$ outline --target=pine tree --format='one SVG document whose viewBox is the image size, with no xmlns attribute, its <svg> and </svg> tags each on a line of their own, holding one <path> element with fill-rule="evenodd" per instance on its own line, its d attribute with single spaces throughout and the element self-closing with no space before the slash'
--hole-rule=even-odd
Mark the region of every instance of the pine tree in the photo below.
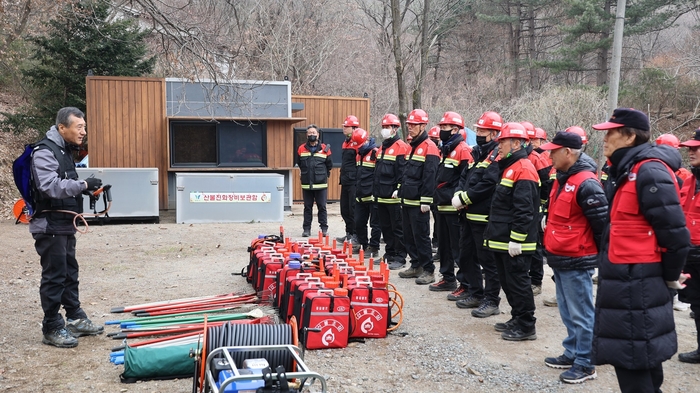
<svg viewBox="0 0 700 393">
<path fill-rule="evenodd" d="M 46 35 L 33 37 L 29 40 L 36 46 L 34 54 L 22 71 L 24 84 L 30 93 L 30 105 L 16 114 L 3 113 L 7 118 L 0 123 L 0 127 L 7 131 L 21 132 L 28 128 L 44 133 L 54 123 L 55 115 L 60 107 L 73 106 L 85 111 L 85 98 L 86 94 L 85 77 L 91 69 L 93 75 L 128 76 L 140 76 L 151 72 L 155 63 L 155 57 L 146 58 L 147 52 L 144 41 L 148 33 L 140 30 L 134 21 L 125 19 L 108 21 L 110 2 L 103 0 L 88 0 L 66 5 L 52 21 Z"/>
</svg>

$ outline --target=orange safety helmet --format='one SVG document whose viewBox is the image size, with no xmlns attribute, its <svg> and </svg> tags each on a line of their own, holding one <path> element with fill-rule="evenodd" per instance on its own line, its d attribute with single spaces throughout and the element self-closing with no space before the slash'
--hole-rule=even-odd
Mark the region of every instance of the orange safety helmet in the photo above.
<svg viewBox="0 0 700 393">
<path fill-rule="evenodd" d="M 526 131 L 529 138 L 530 139 L 534 139 L 536 134 L 534 125 L 532 123 L 525 121 L 519 123 L 524 127 Z"/>
<path fill-rule="evenodd" d="M 587 137 L 586 133 L 584 129 L 578 126 L 570 126 L 564 131 L 574 133 L 580 136 L 584 145 L 587 144 Z"/>
<path fill-rule="evenodd" d="M 524 126 L 520 123 L 513 122 L 509 122 L 504 124 L 499 134 L 496 138 L 496 142 L 506 138 L 516 138 L 520 139 L 529 140 L 528 132 Z"/>
<path fill-rule="evenodd" d="M 663 134 L 659 136 L 656 140 L 656 144 L 659 145 L 667 145 L 672 147 L 678 149 L 680 145 L 680 141 L 679 140 L 675 135 L 666 133 L 668 134 Z"/>
<path fill-rule="evenodd" d="M 535 130 L 535 138 L 540 139 L 546 140 L 547 139 L 547 135 L 546 131 L 541 128 L 536 127 Z"/>
<path fill-rule="evenodd" d="M 478 119 L 477 124 L 474 125 L 475 128 L 482 128 L 500 131 L 503 125 L 503 121 L 501 116 L 497 113 L 492 111 L 487 111 Z"/>
<path fill-rule="evenodd" d="M 433 126 L 428 132 L 428 137 L 431 138 L 435 138 L 439 139 L 440 137 L 440 130 L 439 126 Z"/>
<path fill-rule="evenodd" d="M 382 119 L 381 124 L 382 122 L 382 127 L 387 126 L 400 126 L 401 124 L 399 118 L 395 115 L 390 113 L 386 113 Z"/>
<path fill-rule="evenodd" d="M 363 129 L 358 127 L 358 128 L 354 129 L 352 135 L 351 140 L 358 145 L 363 145 L 367 140 L 369 136 L 369 134 L 367 131 Z"/>
<path fill-rule="evenodd" d="M 406 121 L 407 124 L 427 124 L 429 121 L 427 113 L 424 110 L 420 109 L 415 109 L 410 112 Z"/>
<path fill-rule="evenodd" d="M 359 121 L 357 117 L 353 115 L 348 115 L 343 122 L 343 127 L 359 127 L 360 125 Z"/>
<path fill-rule="evenodd" d="M 452 125 L 456 126 L 460 129 L 464 127 L 464 122 L 462 116 L 455 112 L 449 111 L 444 113 L 442 118 L 438 123 L 438 125 Z"/>
</svg>

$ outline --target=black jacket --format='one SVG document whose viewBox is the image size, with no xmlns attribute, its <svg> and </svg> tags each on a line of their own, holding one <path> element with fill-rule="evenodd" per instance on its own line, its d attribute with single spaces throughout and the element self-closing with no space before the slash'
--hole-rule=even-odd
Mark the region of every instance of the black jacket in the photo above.
<svg viewBox="0 0 700 393">
<path fill-rule="evenodd" d="M 308 142 L 298 148 L 299 161 L 298 159 L 300 171 L 302 189 L 307 190 L 327 189 L 328 185 L 328 179 L 333 164 L 332 163 L 330 146 L 320 143 L 312 147 Z"/>
<path fill-rule="evenodd" d="M 600 251 L 601 239 L 608 221 L 608 202 L 606 198 L 601 183 L 596 179 L 587 179 L 581 183 L 576 193 L 576 201 L 592 230 L 594 240 Z M 563 270 L 588 269 L 597 267 L 598 254 L 580 257 L 574 257 L 555 255 L 547 252 L 547 263 L 551 268 Z M 556 176 L 559 185 L 556 196 L 562 191 L 569 177 L 580 172 L 588 171 L 595 174 L 597 167 L 595 161 L 583 152 L 578 160 L 565 172 L 559 172 L 558 170 Z"/>
<path fill-rule="evenodd" d="M 410 147 L 402 140 L 397 136 L 386 139 L 382 142 L 381 148 L 377 156 L 375 167 L 374 184 L 373 195 L 378 203 L 396 204 L 401 200 L 392 198 L 392 193 L 400 188 L 400 180 L 406 163 L 405 157 Z"/>
<path fill-rule="evenodd" d="M 340 185 L 354 186 L 356 181 L 356 176 L 357 170 L 356 165 L 357 147 L 354 142 L 346 140 L 342 146 L 340 176 Z"/>
<path fill-rule="evenodd" d="M 671 296 L 665 282 L 677 279 L 683 266 L 690 241 L 673 176 L 662 163 L 652 161 L 642 164 L 636 176 L 636 189 L 640 212 L 653 229 L 659 246 L 667 251 L 662 253 L 661 262 L 612 264 L 608 256 L 610 229 L 609 223 L 603 235 L 599 260 L 599 279 L 596 302 L 594 334 L 592 358 L 596 364 L 609 364 L 628 369 L 647 369 L 655 367 L 671 357 L 678 350 Z M 674 149 L 663 149 L 646 144 L 634 147 L 619 149 L 612 155 L 606 192 L 611 211 L 617 190 L 629 179 L 630 171 L 634 164 L 644 159 L 655 158 L 662 160 L 675 172 L 681 164 L 680 154 Z"/>
<path fill-rule="evenodd" d="M 488 217 L 491 206 L 491 201 L 495 188 L 499 181 L 499 167 L 497 162 L 494 162 L 497 155 L 497 149 L 498 143 L 493 140 L 481 146 L 477 145 L 473 148 L 472 153 L 474 164 L 469 168 L 463 170 L 458 187 L 459 194 L 463 204 L 467 206 L 466 213 L 466 218 L 471 222 L 487 225 Z"/>
<path fill-rule="evenodd" d="M 453 207 L 451 202 L 460 180 L 461 173 L 470 166 L 471 154 L 471 148 L 463 142 L 463 137 L 457 133 L 440 147 L 441 157 L 437 172 L 436 189 L 434 198 L 434 202 L 437 206 L 439 212 L 446 213 L 456 214 L 457 210 Z"/>
<path fill-rule="evenodd" d="M 376 146 L 374 138 L 371 138 L 368 144 L 359 147 L 357 156 L 356 167 L 357 165 L 355 196 L 357 202 L 363 202 L 368 203 L 373 201 L 373 196 L 375 165 L 378 147 Z"/>
</svg>

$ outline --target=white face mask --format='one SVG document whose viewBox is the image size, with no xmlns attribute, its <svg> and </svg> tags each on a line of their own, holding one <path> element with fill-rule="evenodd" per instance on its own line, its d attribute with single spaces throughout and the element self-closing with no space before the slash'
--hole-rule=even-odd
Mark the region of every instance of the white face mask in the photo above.
<svg viewBox="0 0 700 393">
<path fill-rule="evenodd" d="M 389 128 L 384 128 L 381 130 L 381 134 L 384 139 L 388 139 L 388 138 L 392 137 L 393 129 Z"/>
</svg>

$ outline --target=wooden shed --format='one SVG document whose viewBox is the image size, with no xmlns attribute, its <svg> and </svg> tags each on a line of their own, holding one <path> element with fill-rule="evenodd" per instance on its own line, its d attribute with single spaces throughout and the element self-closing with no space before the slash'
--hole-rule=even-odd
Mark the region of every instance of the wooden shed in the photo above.
<svg viewBox="0 0 700 393">
<path fill-rule="evenodd" d="M 177 172 L 244 172 L 279 173 L 285 176 L 285 206 L 291 206 L 292 201 L 302 199 L 298 170 L 294 168 L 297 146 L 305 141 L 305 127 L 310 124 L 315 124 L 322 129 L 321 140 L 331 145 L 335 165 L 329 181 L 329 200 L 339 200 L 339 178 L 340 146 L 343 141 L 341 121 L 349 114 L 356 115 L 364 127 L 369 124 L 369 98 L 292 96 L 289 82 L 270 82 L 246 81 L 238 83 L 222 84 L 202 82 L 196 83 L 178 79 L 111 77 L 91 76 L 86 79 L 88 146 L 91 167 L 120 168 L 159 168 L 159 205 L 161 209 L 174 208 L 174 177 Z"/>
</svg>

